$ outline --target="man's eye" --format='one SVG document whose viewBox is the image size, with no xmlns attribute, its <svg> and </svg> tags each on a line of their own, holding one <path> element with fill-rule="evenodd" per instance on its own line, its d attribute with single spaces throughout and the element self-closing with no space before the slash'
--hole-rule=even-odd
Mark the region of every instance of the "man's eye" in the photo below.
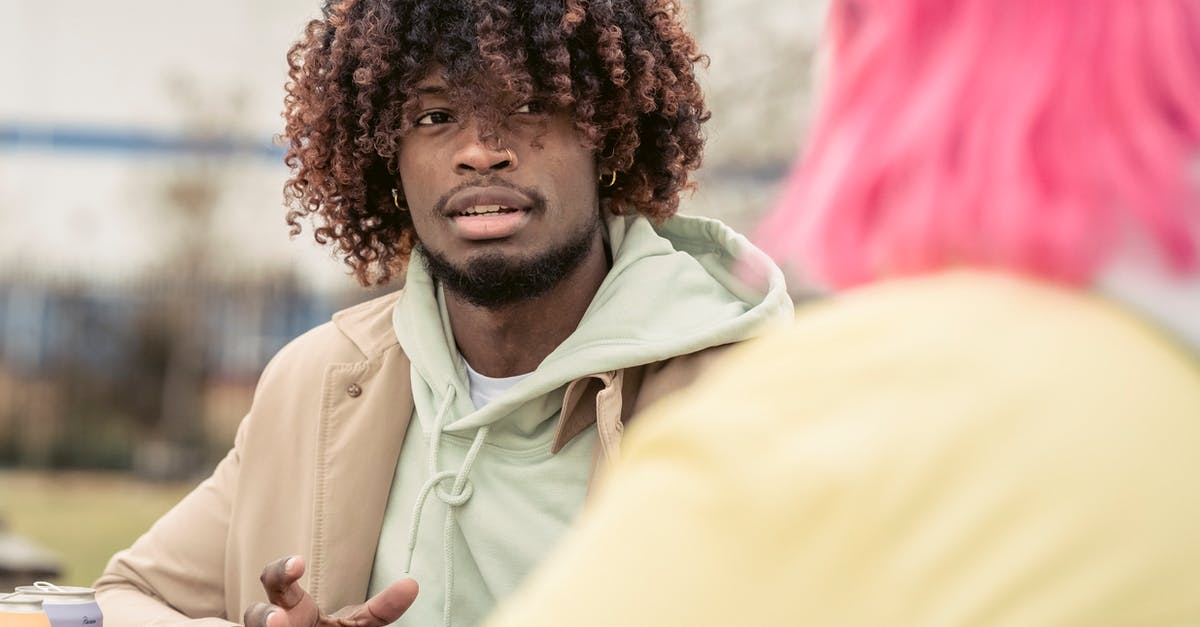
<svg viewBox="0 0 1200 627">
<path fill-rule="evenodd" d="M 453 118 L 449 113 L 442 111 L 431 111 L 420 116 L 414 123 L 419 126 L 427 126 L 445 124 L 453 122 Z"/>
<path fill-rule="evenodd" d="M 521 105 L 515 109 L 514 113 L 523 114 L 537 114 L 545 112 L 545 108 L 542 102 L 538 101 L 531 101 Z"/>
</svg>

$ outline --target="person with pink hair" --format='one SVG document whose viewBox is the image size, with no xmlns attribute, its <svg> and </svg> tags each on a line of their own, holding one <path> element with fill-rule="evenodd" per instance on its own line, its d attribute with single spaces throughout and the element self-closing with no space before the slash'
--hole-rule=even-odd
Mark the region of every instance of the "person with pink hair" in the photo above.
<svg viewBox="0 0 1200 627">
<path fill-rule="evenodd" d="M 830 67 L 807 151 L 784 183 L 779 204 L 761 225 L 759 243 L 812 281 L 834 288 L 834 295 L 800 307 L 792 327 L 736 350 L 685 393 L 673 396 L 632 425 L 617 463 L 577 528 L 530 582 L 490 623 L 491 627 L 635 625 L 1085 627 L 1200 625 L 1200 57 L 1200 2 L 1193 0 L 831 0 Z"/>
</svg>

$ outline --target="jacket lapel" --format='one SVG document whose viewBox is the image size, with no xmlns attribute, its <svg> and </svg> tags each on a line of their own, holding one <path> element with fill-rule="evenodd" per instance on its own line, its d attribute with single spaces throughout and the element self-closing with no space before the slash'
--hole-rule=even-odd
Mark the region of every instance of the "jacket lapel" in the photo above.
<svg viewBox="0 0 1200 627">
<path fill-rule="evenodd" d="M 395 338 L 390 315 L 396 294 L 335 314 L 334 323 L 366 356 L 365 361 L 330 364 L 326 369 L 315 455 L 311 558 L 309 591 L 322 609 L 331 612 L 365 601 L 383 518 L 403 440 L 413 411 L 409 360 Z"/>
</svg>

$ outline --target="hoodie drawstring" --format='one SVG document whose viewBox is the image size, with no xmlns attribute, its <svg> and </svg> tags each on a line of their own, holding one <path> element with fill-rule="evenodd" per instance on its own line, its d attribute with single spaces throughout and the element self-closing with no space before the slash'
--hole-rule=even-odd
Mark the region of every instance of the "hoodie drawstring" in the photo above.
<svg viewBox="0 0 1200 627">
<path fill-rule="evenodd" d="M 455 395 L 454 385 L 449 385 L 443 402 L 436 416 L 430 443 L 429 460 L 429 477 L 420 490 L 414 506 L 410 528 L 407 559 L 405 572 L 411 574 L 413 560 L 422 511 L 428 496 L 432 491 L 447 507 L 444 529 L 445 592 L 443 614 L 443 627 L 451 627 L 452 622 L 451 609 L 454 575 L 453 559 L 454 555 L 453 547 L 456 524 L 455 509 L 469 501 L 473 493 L 473 486 L 469 479 L 469 474 L 476 458 L 490 431 L 490 425 L 479 428 L 461 467 L 457 472 L 449 470 L 438 471 L 438 456 L 444 421 Z M 455 479 L 449 493 L 444 490 L 441 484 L 451 478 Z"/>
</svg>

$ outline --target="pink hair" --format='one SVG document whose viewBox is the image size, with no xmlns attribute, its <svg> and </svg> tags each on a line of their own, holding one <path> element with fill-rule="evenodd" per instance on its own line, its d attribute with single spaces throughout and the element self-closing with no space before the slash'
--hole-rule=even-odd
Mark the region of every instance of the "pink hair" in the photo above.
<svg viewBox="0 0 1200 627">
<path fill-rule="evenodd" d="M 1195 271 L 1199 244 L 1200 196 L 1196 182 L 1200 151 L 1200 1 L 1186 0 L 832 0 L 832 65 L 808 151 L 785 182 L 780 204 L 761 226 L 758 239 L 766 250 L 837 286 L 961 265 L 1005 268 L 1065 282 L 1088 282 L 1131 229 L 1147 234 L 1173 271 Z"/>
</svg>

